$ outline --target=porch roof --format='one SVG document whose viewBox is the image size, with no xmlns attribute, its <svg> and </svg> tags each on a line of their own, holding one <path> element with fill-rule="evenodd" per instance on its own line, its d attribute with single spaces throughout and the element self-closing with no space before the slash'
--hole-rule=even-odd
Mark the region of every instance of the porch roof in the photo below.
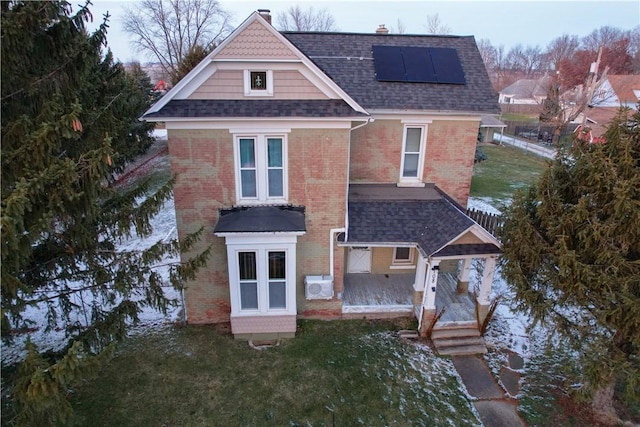
<svg viewBox="0 0 640 427">
<path fill-rule="evenodd" d="M 291 232 L 306 231 L 305 222 L 305 208 L 298 206 L 246 206 L 220 210 L 220 217 L 214 229 L 214 233 L 236 233 L 275 232 Z"/>
<path fill-rule="evenodd" d="M 349 226 L 347 243 L 386 244 L 415 243 L 424 254 L 431 256 L 473 226 L 475 222 L 462 212 L 460 208 L 434 185 L 427 184 L 424 188 L 408 187 L 398 187 L 394 184 L 356 184 L 350 186 L 348 209 Z M 470 251 L 480 245 L 455 245 L 459 246 L 467 246 Z M 493 244 L 495 249 L 492 253 L 500 252 Z M 488 248 L 482 247 L 483 252 Z"/>
</svg>

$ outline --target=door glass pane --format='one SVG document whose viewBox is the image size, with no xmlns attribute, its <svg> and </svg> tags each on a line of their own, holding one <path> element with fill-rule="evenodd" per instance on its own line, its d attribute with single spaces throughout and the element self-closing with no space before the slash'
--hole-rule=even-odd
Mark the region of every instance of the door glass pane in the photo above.
<svg viewBox="0 0 640 427">
<path fill-rule="evenodd" d="M 269 282 L 269 309 L 286 309 L 286 283 L 283 281 L 276 282 Z"/>
<path fill-rule="evenodd" d="M 283 173 L 282 169 L 270 169 L 268 172 L 268 177 L 269 197 L 284 197 L 283 190 Z"/>
<path fill-rule="evenodd" d="M 257 282 L 240 282 L 240 295 L 241 309 L 246 310 L 258 310 L 258 303 Z"/>
<path fill-rule="evenodd" d="M 407 128 L 406 143 L 405 152 L 418 153 L 420 152 L 421 128 Z"/>
<path fill-rule="evenodd" d="M 242 197 L 256 197 L 257 195 L 256 178 L 256 174 L 255 170 L 241 170 L 241 185 Z"/>
<path fill-rule="evenodd" d="M 276 252 L 268 252 L 269 262 L 269 279 L 285 279 L 286 255 L 284 251 L 280 251 Z"/>
<path fill-rule="evenodd" d="M 257 280 L 256 269 L 256 252 L 238 252 L 239 268 L 239 272 L 240 280 Z"/>
<path fill-rule="evenodd" d="M 418 177 L 418 166 L 419 154 L 405 154 L 404 164 L 403 177 Z"/>
<path fill-rule="evenodd" d="M 268 151 L 268 167 L 283 167 L 282 144 L 282 138 L 267 138 Z"/>
<path fill-rule="evenodd" d="M 254 139 L 240 139 L 239 143 L 240 151 L 240 164 L 241 168 L 255 168 L 255 160 Z"/>
</svg>

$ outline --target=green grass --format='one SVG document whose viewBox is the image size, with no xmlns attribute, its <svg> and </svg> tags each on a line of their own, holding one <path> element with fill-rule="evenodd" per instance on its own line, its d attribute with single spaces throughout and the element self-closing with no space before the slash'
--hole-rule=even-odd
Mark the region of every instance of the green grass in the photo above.
<svg viewBox="0 0 640 427">
<path fill-rule="evenodd" d="M 488 144 L 481 147 L 486 154 L 488 159 L 475 165 L 470 192 L 471 197 L 485 198 L 492 199 L 492 204 L 498 208 L 512 197 L 513 193 L 518 189 L 529 185 L 537 180 L 542 172 L 546 169 L 549 160 L 532 153 L 515 147 Z"/>
<path fill-rule="evenodd" d="M 539 121 L 539 117 L 536 115 L 517 114 L 513 113 L 503 113 L 501 116 L 501 120 L 513 121 L 528 122 L 534 123 Z"/>
<path fill-rule="evenodd" d="M 231 426 L 331 426 L 402 426 L 406 424 L 431 426 L 448 425 L 476 425 L 480 424 L 449 359 L 436 358 L 427 346 L 401 340 L 392 332 L 410 325 L 397 322 L 353 320 L 336 322 L 316 321 L 300 321 L 297 337 L 262 351 L 256 350 L 211 326 L 174 327 L 131 338 L 96 379 L 84 383 L 74 391 L 73 405 L 83 425 L 102 426 L 188 426 L 192 425 Z"/>
</svg>

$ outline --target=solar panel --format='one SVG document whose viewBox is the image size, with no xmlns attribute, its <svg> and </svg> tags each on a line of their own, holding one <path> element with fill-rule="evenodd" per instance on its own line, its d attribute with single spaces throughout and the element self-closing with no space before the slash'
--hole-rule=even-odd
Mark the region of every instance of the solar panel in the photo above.
<svg viewBox="0 0 640 427">
<path fill-rule="evenodd" d="M 402 47 L 403 59 L 406 72 L 406 81 L 409 82 L 432 83 L 437 83 L 436 74 L 434 70 L 429 52 L 427 48 L 417 47 Z"/>
<path fill-rule="evenodd" d="M 440 84 L 466 84 L 464 73 L 459 59 L 457 53 L 456 49 L 450 48 L 429 48 L 432 63 L 435 71 L 437 82 Z"/>
<path fill-rule="evenodd" d="M 377 81 L 389 81 L 402 82 L 407 81 L 404 64 L 402 57 L 402 51 L 400 47 L 394 46 L 373 46 L 374 67 L 376 75 Z"/>
<path fill-rule="evenodd" d="M 456 49 L 450 48 L 435 48 L 400 46 L 386 46 L 374 45 L 372 47 L 376 77 L 377 81 L 423 83 L 452 84 L 466 84 L 465 77 Z"/>
</svg>

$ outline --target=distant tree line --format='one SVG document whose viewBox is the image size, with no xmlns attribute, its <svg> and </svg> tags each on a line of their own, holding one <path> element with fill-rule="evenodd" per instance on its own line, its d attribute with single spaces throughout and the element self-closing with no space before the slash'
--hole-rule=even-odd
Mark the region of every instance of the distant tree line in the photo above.
<svg viewBox="0 0 640 427">
<path fill-rule="evenodd" d="M 554 39 L 545 47 L 517 44 L 507 51 L 503 45 L 495 46 L 487 39 L 478 39 L 478 47 L 493 84 L 495 90 L 499 91 L 519 79 L 537 78 L 549 73 L 555 76 L 564 90 L 584 83 L 592 62 L 596 60 L 599 48 L 603 48 L 601 60 L 601 70 L 608 66 L 609 74 L 640 74 L 640 26 L 628 31 L 609 26 L 604 26 L 581 38 L 575 35 L 564 34 Z"/>
</svg>

